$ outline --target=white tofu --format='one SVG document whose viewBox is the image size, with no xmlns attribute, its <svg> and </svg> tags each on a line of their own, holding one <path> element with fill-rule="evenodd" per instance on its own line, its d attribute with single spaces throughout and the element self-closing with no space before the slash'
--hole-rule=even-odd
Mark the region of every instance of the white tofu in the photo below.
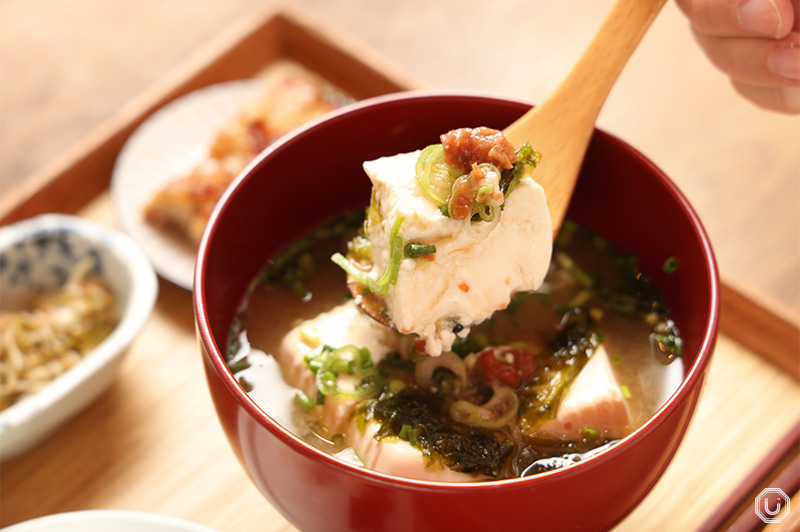
<svg viewBox="0 0 800 532">
<path fill-rule="evenodd" d="M 379 324 L 364 314 L 355 303 L 351 300 L 300 324 L 292 329 L 285 335 L 275 356 L 284 379 L 289 385 L 303 391 L 312 401 L 316 401 L 317 391 L 314 375 L 305 362 L 304 357 L 315 349 L 303 341 L 301 330 L 305 328 L 312 330 L 319 336 L 320 344 L 337 348 L 349 345 L 368 349 L 373 363 L 377 364 L 387 353 L 399 349 L 403 339 L 398 333 Z M 321 409 L 320 418 L 332 433 L 342 433 L 350 419 L 356 401 L 342 399 L 335 397 L 328 397 Z"/>
<path fill-rule="evenodd" d="M 388 438 L 379 441 L 374 437 L 380 425 L 373 422 L 367 424 L 363 433 L 352 423 L 347 435 L 346 443 L 353 449 L 365 467 L 377 471 L 402 477 L 423 480 L 446 482 L 472 482 L 489 478 L 484 475 L 475 475 L 454 471 L 444 466 L 434 467 L 428 464 L 426 459 L 420 450 L 404 440 Z"/>
<path fill-rule="evenodd" d="M 466 230 L 464 222 L 443 215 L 436 204 L 425 196 L 415 177 L 415 166 L 420 151 L 365 162 L 363 167 L 372 182 L 382 222 L 370 228 L 368 237 L 373 247 L 373 268 L 370 274 L 377 280 L 387 268 L 390 254 L 389 237 L 392 226 L 399 216 L 406 217 L 399 231 L 404 243 L 416 242 L 436 246 L 436 254 L 417 259 L 403 258 L 396 285 L 390 287 L 385 297 L 388 313 L 398 331 L 404 334 L 415 333 L 425 340 L 425 351 L 434 356 L 450 349 L 457 335 L 452 330 L 455 324 L 463 326 L 458 336 L 466 336 L 470 326 L 488 319 L 495 311 L 505 309 L 515 292 L 536 290 L 543 281 L 550 262 L 552 249 L 552 228 L 544 191 L 531 177 L 525 176 L 515 186 L 506 199 L 499 222 L 485 239 L 477 239 Z M 481 229 L 491 227 L 485 222 L 479 222 Z"/>
<path fill-rule="evenodd" d="M 571 441 L 580 441 L 586 428 L 597 430 L 602 437 L 612 439 L 624 437 L 630 430 L 630 413 L 625 399 L 615 376 L 606 350 L 600 345 L 569 387 L 558 408 L 556 418 L 543 424 L 538 430 L 556 438 Z"/>
<path fill-rule="evenodd" d="M 317 390 L 313 375 L 305 363 L 303 358 L 314 349 L 303 341 L 301 331 L 303 327 L 315 330 L 322 343 L 337 347 L 348 345 L 368 348 L 375 365 L 389 352 L 398 349 L 408 349 L 406 340 L 396 332 L 379 324 L 360 311 L 353 301 L 349 301 L 310 320 L 304 321 L 286 334 L 275 357 L 288 384 L 303 391 L 312 400 L 316 399 Z M 479 480 L 477 476 L 455 472 L 446 467 L 437 469 L 429 466 L 420 450 L 410 445 L 407 441 L 396 439 L 375 440 L 374 435 L 378 428 L 378 423 L 368 423 L 365 431 L 361 433 L 352 417 L 357 400 L 328 397 L 317 413 L 321 422 L 329 433 L 346 433 L 345 444 L 352 449 L 365 467 L 386 473 L 410 478 L 448 482 L 465 482 Z"/>
</svg>

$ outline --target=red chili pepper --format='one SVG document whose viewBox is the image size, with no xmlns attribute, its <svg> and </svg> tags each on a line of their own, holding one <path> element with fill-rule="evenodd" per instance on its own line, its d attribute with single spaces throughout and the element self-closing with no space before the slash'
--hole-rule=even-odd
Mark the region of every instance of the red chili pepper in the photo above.
<svg viewBox="0 0 800 532">
<path fill-rule="evenodd" d="M 477 364 L 485 381 L 501 383 L 512 388 L 517 388 L 530 379 L 537 367 L 537 363 L 533 356 L 525 352 L 512 348 L 490 348 L 483 351 L 478 357 Z M 510 357 L 514 357 L 511 363 L 507 361 Z"/>
</svg>

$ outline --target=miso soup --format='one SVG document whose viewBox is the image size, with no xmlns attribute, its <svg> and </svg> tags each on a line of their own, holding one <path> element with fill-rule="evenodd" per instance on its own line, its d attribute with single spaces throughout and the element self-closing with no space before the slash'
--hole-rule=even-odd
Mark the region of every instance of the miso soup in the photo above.
<svg viewBox="0 0 800 532">
<path fill-rule="evenodd" d="M 510 305 L 457 340 L 452 349 L 435 358 L 419 353 L 415 337 L 402 335 L 365 316 L 347 294 L 344 272 L 330 261 L 331 254 L 342 251 L 363 220 L 363 213 L 353 212 L 323 226 L 272 259 L 252 283 L 232 326 L 226 355 L 230 369 L 258 405 L 281 424 L 316 447 L 362 466 L 410 478 L 459 482 L 525 476 L 572 464 L 629 434 L 647 420 L 675 390 L 683 377 L 680 334 L 652 281 L 632 257 L 616 250 L 604 238 L 567 221 L 555 242 L 552 264 L 543 286 L 535 293 L 517 293 Z"/>
</svg>

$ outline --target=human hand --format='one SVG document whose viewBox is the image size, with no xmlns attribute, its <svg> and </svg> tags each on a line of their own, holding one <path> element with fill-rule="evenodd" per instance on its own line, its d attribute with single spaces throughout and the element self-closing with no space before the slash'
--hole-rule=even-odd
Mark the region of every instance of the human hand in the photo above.
<svg viewBox="0 0 800 532">
<path fill-rule="evenodd" d="M 714 64 L 729 76 L 737 91 L 761 107 L 788 113 L 800 113 L 800 0 L 675 0 L 690 20 L 696 39 Z"/>
</svg>

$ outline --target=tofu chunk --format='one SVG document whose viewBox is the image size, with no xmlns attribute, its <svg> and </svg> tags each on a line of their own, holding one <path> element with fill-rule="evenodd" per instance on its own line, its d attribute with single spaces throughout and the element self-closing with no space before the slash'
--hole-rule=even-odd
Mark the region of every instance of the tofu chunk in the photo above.
<svg viewBox="0 0 800 532">
<path fill-rule="evenodd" d="M 625 399 L 615 376 L 606 350 L 600 345 L 571 384 L 559 405 L 556 418 L 543 424 L 538 430 L 558 439 L 572 441 L 581 441 L 585 429 L 597 430 L 600 436 L 607 439 L 616 439 L 626 436 L 630 429 L 630 414 Z"/>
<path fill-rule="evenodd" d="M 389 352 L 399 349 L 404 340 L 398 333 L 379 324 L 364 314 L 352 300 L 344 303 L 310 320 L 305 321 L 290 330 L 283 338 L 275 357 L 280 367 L 284 380 L 291 386 L 303 391 L 312 401 L 316 401 L 317 391 L 314 375 L 305 362 L 305 356 L 317 348 L 303 338 L 311 333 L 317 336 L 320 345 L 329 345 L 336 348 L 351 345 L 369 350 L 372 361 L 376 365 Z M 356 402 L 335 397 L 327 397 L 320 413 L 321 422 L 333 433 L 343 433 L 349 421 Z"/>
<path fill-rule="evenodd" d="M 364 162 L 364 170 L 372 181 L 380 222 L 370 224 L 367 236 L 373 246 L 373 267 L 371 273 L 377 280 L 388 267 L 390 255 L 390 231 L 399 215 L 405 218 L 398 232 L 404 242 L 435 245 L 436 253 L 418 258 L 403 258 L 396 284 L 390 287 L 385 296 L 388 313 L 397 330 L 404 334 L 416 333 L 425 341 L 425 351 L 433 357 L 451 349 L 456 336 L 467 336 L 470 326 L 488 319 L 495 311 L 505 309 L 515 292 L 536 290 L 542 282 L 549 266 L 552 248 L 552 227 L 543 189 L 529 176 L 522 177 L 507 196 L 498 223 L 461 221 L 445 216 L 434 202 L 424 194 L 415 176 L 415 167 L 420 151 Z"/>
<path fill-rule="evenodd" d="M 378 424 L 373 422 L 366 425 L 364 432 L 359 431 L 354 422 L 348 431 L 346 443 L 352 448 L 363 463 L 367 468 L 385 473 L 414 479 L 445 482 L 472 482 L 488 478 L 480 475 L 475 475 L 454 471 L 444 466 L 434 467 L 428 464 L 426 459 L 420 450 L 404 440 L 387 438 L 379 441 L 375 438 L 375 434 L 379 428 Z"/>
<path fill-rule="evenodd" d="M 288 384 L 303 391 L 312 400 L 316 400 L 317 390 L 313 375 L 303 358 L 314 349 L 304 338 L 310 329 L 318 335 L 320 343 L 337 347 L 350 344 L 369 349 L 373 361 L 376 365 L 388 352 L 400 349 L 408 349 L 407 340 L 396 332 L 382 326 L 361 312 L 352 300 L 312 319 L 301 323 L 286 334 L 275 357 Z M 374 438 L 378 423 L 368 423 L 364 431 L 360 431 L 352 416 L 357 400 L 328 396 L 321 407 L 317 407 L 320 421 L 330 433 L 346 434 L 345 445 L 351 447 L 364 466 L 370 469 L 409 478 L 453 482 L 476 481 L 479 477 L 453 471 L 445 467 L 435 468 L 429 466 L 420 450 L 412 446 L 406 441 L 390 438 L 379 441 Z"/>
</svg>

